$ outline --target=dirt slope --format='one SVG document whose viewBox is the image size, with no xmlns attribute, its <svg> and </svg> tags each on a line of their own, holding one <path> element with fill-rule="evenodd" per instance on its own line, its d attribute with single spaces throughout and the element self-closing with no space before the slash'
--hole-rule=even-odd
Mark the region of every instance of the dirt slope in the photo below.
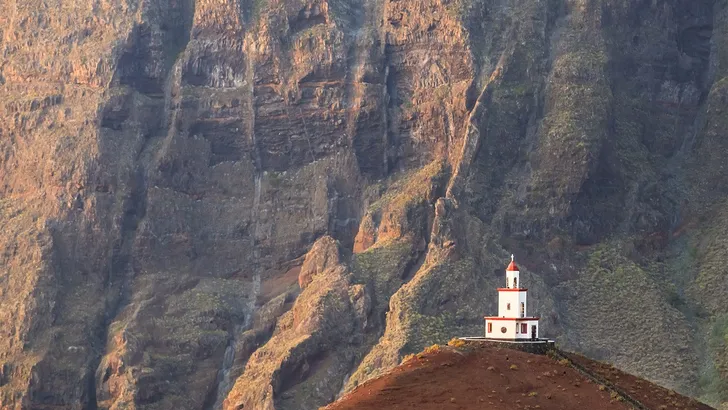
<svg viewBox="0 0 728 410">
<path fill-rule="evenodd" d="M 590 379 L 572 367 L 570 362 L 552 357 L 493 347 L 456 348 L 444 346 L 428 349 L 408 360 L 388 374 L 365 383 L 338 401 L 328 406 L 325 410 L 412 409 L 424 410 L 431 409 L 586 409 L 596 410 L 609 409 L 628 409 L 633 407 L 624 398 L 609 388 Z M 711 407 L 615 369 L 611 366 L 574 355 L 573 358 L 585 367 L 605 370 L 597 373 L 604 376 L 621 391 L 634 392 L 629 395 L 651 409 L 711 409 Z"/>
</svg>

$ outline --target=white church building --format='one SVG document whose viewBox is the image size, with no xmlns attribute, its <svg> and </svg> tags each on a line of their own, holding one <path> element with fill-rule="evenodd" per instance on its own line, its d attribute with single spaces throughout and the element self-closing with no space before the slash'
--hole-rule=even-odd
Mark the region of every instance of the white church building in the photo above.
<svg viewBox="0 0 728 410">
<path fill-rule="evenodd" d="M 506 286 L 498 289 L 498 316 L 485 316 L 485 338 L 499 340 L 538 340 L 538 331 L 539 317 L 528 316 L 527 303 L 527 289 L 523 288 L 519 276 L 519 269 L 515 263 L 511 254 L 511 261 L 506 270 Z"/>
</svg>

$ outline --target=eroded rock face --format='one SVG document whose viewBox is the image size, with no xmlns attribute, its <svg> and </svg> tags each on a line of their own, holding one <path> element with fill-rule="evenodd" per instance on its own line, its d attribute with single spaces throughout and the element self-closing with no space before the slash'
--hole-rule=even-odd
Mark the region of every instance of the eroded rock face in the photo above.
<svg viewBox="0 0 728 410">
<path fill-rule="evenodd" d="M 317 265 L 310 277 L 310 282 L 302 291 L 289 311 L 280 317 L 270 340 L 253 354 L 224 402 L 223 408 L 314 408 L 318 403 L 332 401 L 338 392 L 340 384 L 353 363 L 358 346 L 362 343 L 364 330 L 370 307 L 370 302 L 365 286 L 352 283 L 353 275 L 338 257 L 340 251 L 335 240 L 326 236 L 318 240 L 306 257 L 304 269 Z"/>
<path fill-rule="evenodd" d="M 727 5 L 711 0 L 632 2 L 553 0 L 535 2 L 478 0 L 290 0 L 12 1 L 0 2 L 0 390 L 0 408 L 239 408 L 314 409 L 398 363 L 403 356 L 456 335 L 480 333 L 482 315 L 495 309 L 495 291 L 509 253 L 517 254 L 545 335 L 558 338 L 560 343 L 714 404 L 728 402 L 727 291 L 725 276 L 725 144 Z M 619 338 L 606 338 L 629 312 L 639 312 L 621 328 Z"/>
</svg>

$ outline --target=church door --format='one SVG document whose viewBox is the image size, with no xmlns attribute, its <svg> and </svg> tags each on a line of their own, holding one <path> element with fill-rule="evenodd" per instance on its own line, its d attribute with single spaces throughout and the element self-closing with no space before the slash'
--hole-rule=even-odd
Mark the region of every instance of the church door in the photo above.
<svg viewBox="0 0 728 410">
<path fill-rule="evenodd" d="M 532 325 L 531 328 L 531 336 L 532 340 L 535 340 L 536 338 L 536 333 L 537 329 L 536 325 Z"/>
</svg>

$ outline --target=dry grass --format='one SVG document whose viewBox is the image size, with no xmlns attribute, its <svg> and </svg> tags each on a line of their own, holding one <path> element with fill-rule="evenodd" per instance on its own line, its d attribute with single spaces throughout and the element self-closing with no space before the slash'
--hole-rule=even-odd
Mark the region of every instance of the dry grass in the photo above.
<svg viewBox="0 0 728 410">
<path fill-rule="evenodd" d="M 426 354 L 432 354 L 437 353 L 441 349 L 440 345 L 436 344 L 434 344 L 425 348 L 423 352 Z"/>
<path fill-rule="evenodd" d="M 402 358 L 401 363 L 402 364 L 406 363 L 412 360 L 413 359 L 417 358 L 417 355 L 413 354 L 407 354 Z"/>
<path fill-rule="evenodd" d="M 466 343 L 464 340 L 458 338 L 454 338 L 447 342 L 448 346 L 449 346 L 457 348 L 463 347 Z"/>
</svg>

